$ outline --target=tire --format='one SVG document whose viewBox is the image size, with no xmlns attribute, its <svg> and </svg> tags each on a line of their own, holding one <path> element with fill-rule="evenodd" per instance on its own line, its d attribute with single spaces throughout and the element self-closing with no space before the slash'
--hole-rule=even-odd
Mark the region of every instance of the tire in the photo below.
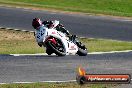
<svg viewBox="0 0 132 88">
<path fill-rule="evenodd" d="M 86 47 L 84 47 L 86 46 L 81 43 L 82 42 L 76 41 L 76 46 L 77 44 L 78 48 L 77 54 L 80 56 L 86 56 L 88 52 Z"/>
<path fill-rule="evenodd" d="M 49 55 L 51 55 L 53 53 L 52 50 L 48 49 L 46 49 L 46 53 Z"/>
<path fill-rule="evenodd" d="M 61 56 L 65 56 L 66 54 L 66 52 L 61 52 L 58 50 L 53 46 L 51 41 L 48 41 L 47 44 L 49 49 L 53 51 L 56 55 Z"/>
<path fill-rule="evenodd" d="M 87 49 L 83 50 L 85 49 L 78 48 L 77 54 L 80 56 L 86 56 L 88 52 Z"/>
</svg>

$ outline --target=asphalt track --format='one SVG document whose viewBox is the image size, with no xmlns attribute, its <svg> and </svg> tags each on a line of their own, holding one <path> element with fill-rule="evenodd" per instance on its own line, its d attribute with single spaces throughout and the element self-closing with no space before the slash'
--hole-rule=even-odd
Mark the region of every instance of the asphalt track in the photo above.
<svg viewBox="0 0 132 88">
<path fill-rule="evenodd" d="M 132 75 L 132 52 L 125 52 L 127 53 L 122 53 L 104 54 L 90 54 L 87 56 L 68 56 L 64 57 L 50 56 L 44 55 L 26 56 L 16 56 L 4 55 L 0 55 L 0 83 L 4 83 L 23 82 L 34 82 L 53 81 L 60 81 L 75 80 L 76 76 L 77 68 L 80 66 L 86 69 L 87 73 L 90 74 L 98 74 L 96 73 L 103 74 L 128 74 Z M 132 85 L 131 84 L 127 85 L 123 84 L 126 86 L 128 86 L 128 88 Z"/>
<path fill-rule="evenodd" d="M 0 83 L 24 82 L 31 82 L 50 81 L 58 81 L 75 80 L 77 66 L 81 66 L 88 70 L 86 71 L 89 73 L 104 73 L 102 74 L 109 73 L 118 73 L 116 74 L 122 73 L 131 74 L 132 76 L 132 52 L 128 52 L 126 53 L 102 54 L 99 54 L 89 55 L 85 57 L 73 56 L 60 57 L 52 56 L 48 56 L 44 55 L 40 56 L 16 56 L 4 55 L 0 55 Z M 33 30 L 31 26 L 31 22 L 32 18 L 37 17 L 39 17 L 46 20 L 52 20 L 56 19 L 61 21 L 66 27 L 69 31 L 80 36 L 86 37 L 101 38 L 107 38 L 111 39 L 120 40 L 130 41 L 132 40 L 132 36 L 131 35 L 132 31 L 131 27 L 132 23 L 131 20 L 121 19 L 114 19 L 112 18 L 91 16 L 81 15 L 66 14 L 58 13 L 53 13 L 45 11 L 35 11 L 22 9 L 18 8 L 19 9 L 10 8 L 0 7 L 0 26 L 2 27 L 6 27 L 15 28 L 23 30 Z M 131 84 L 126 87 L 130 88 Z"/>
<path fill-rule="evenodd" d="M 119 40 L 131 41 L 132 39 L 132 20 L 125 19 L 121 19 L 108 17 L 95 16 L 91 16 L 76 14 L 67 14 L 56 12 L 40 11 L 36 11 L 25 9 L 18 8 L 16 9 L 14 8 L 0 7 L 0 26 L 5 27 L 15 28 L 23 30 L 32 30 L 33 32 L 33 29 L 31 25 L 31 22 L 34 17 L 38 17 L 44 20 L 58 20 L 63 24 L 64 24 L 67 29 L 73 34 L 75 34 L 82 37 L 102 38 L 105 38 Z"/>
</svg>

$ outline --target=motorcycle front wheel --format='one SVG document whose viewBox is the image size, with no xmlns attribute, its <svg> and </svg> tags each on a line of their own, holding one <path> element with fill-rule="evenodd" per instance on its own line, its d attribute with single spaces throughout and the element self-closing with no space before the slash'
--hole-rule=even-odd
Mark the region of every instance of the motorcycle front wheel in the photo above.
<svg viewBox="0 0 132 88">
<path fill-rule="evenodd" d="M 64 47 L 61 41 L 59 40 L 57 40 L 57 45 L 53 43 L 50 41 L 47 42 L 48 47 L 51 51 L 52 49 L 52 53 L 53 51 L 56 55 L 61 56 L 65 56 L 66 54 L 65 48 Z"/>
</svg>

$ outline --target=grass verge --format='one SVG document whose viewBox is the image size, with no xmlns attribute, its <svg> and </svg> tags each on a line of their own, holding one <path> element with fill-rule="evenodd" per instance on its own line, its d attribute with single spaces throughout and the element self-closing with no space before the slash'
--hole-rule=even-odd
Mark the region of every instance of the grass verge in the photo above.
<svg viewBox="0 0 132 88">
<path fill-rule="evenodd" d="M 0 29 L 0 35 L 1 33 L 0 38 L 0 54 L 15 54 L 19 53 L 23 54 L 24 53 L 31 53 L 29 54 L 34 53 L 40 53 L 44 52 L 44 49 L 43 49 L 39 47 L 38 46 L 35 41 L 33 33 L 27 32 L 23 32 L 11 30 Z"/>
<path fill-rule="evenodd" d="M 24 54 L 28 53 L 26 54 L 39 53 L 44 53 L 45 51 L 43 47 L 42 48 L 38 46 L 35 40 L 34 35 L 33 33 L 27 32 L 23 32 L 11 30 L 0 29 L 0 54 Z M 108 51 L 115 51 L 128 50 L 132 50 L 132 42 L 120 41 L 111 40 L 101 39 L 92 39 L 84 38 L 79 40 L 81 41 L 85 44 L 89 51 L 89 52 L 93 52 Z"/>
<path fill-rule="evenodd" d="M 58 10 L 67 11 L 79 12 L 88 13 L 103 14 L 110 15 L 125 16 L 132 17 L 132 9 L 131 11 L 132 5 L 131 6 L 132 0 L 53 0 L 55 1 L 51 0 L 0 0 L 0 4 L 5 5 L 15 6 L 24 7 L 28 7 L 43 8 L 54 9 Z"/>
<path fill-rule="evenodd" d="M 71 82 L 67 83 L 39 83 L 25 84 L 4 84 L 0 85 L 0 88 L 111 88 L 117 86 L 117 84 L 94 84 L 82 85 L 78 85 L 78 84 L 74 82 L 70 83 Z"/>
</svg>

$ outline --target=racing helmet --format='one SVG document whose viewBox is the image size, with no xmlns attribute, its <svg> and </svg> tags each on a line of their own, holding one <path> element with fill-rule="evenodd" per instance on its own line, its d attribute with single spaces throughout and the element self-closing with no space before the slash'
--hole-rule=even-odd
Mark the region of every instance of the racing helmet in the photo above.
<svg viewBox="0 0 132 88">
<path fill-rule="evenodd" d="M 34 29 L 37 29 L 41 24 L 42 26 L 42 21 L 38 18 L 34 18 L 32 22 L 32 27 L 33 25 Z"/>
</svg>

